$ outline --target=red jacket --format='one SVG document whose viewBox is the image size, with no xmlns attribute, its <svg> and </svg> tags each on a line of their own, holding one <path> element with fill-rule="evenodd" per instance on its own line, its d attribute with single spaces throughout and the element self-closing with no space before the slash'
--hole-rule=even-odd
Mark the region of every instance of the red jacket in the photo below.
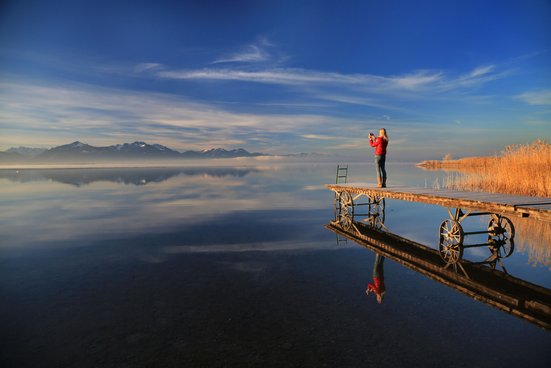
<svg viewBox="0 0 551 368">
<path fill-rule="evenodd" d="M 380 137 L 376 137 L 373 141 L 371 139 L 370 141 L 370 145 L 371 147 L 375 147 L 375 150 L 374 154 L 377 155 L 386 155 L 386 150 L 388 143 L 388 141 Z"/>
</svg>

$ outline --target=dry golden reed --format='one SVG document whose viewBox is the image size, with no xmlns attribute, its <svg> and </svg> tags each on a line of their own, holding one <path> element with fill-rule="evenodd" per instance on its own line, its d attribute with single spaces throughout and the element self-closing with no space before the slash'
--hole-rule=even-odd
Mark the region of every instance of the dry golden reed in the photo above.
<svg viewBox="0 0 551 368">
<path fill-rule="evenodd" d="M 429 161 L 422 162 L 418 166 L 430 169 L 440 169 L 458 171 L 461 173 L 450 174 L 445 180 L 444 187 L 450 189 L 474 191 L 481 191 L 519 195 L 551 197 L 551 144 L 544 140 L 538 140 L 530 144 L 507 146 L 501 154 L 490 157 L 470 157 L 457 160 Z"/>
</svg>

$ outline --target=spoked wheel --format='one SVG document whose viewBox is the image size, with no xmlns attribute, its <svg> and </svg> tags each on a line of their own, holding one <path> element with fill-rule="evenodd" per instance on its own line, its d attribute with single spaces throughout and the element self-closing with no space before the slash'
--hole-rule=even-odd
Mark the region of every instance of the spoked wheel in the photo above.
<svg viewBox="0 0 551 368">
<path fill-rule="evenodd" d="M 370 202 L 372 206 L 377 208 L 377 211 L 380 211 L 384 212 L 385 206 L 385 199 L 384 197 L 374 196 L 372 197 L 370 197 Z"/>
<path fill-rule="evenodd" d="M 340 224 L 343 229 L 349 229 L 352 224 L 354 216 L 354 205 L 352 195 L 348 192 L 344 191 L 339 193 L 338 205 L 339 207 L 339 212 L 337 220 Z"/>
<path fill-rule="evenodd" d="M 504 258 L 508 257 L 514 252 L 514 236 L 515 230 L 511 221 L 506 217 L 496 215 L 491 218 L 488 225 L 488 243 L 490 243 L 490 248 L 497 249 L 499 258 Z"/>
<path fill-rule="evenodd" d="M 385 199 L 377 196 L 369 197 L 369 205 L 368 222 L 369 226 L 373 227 L 377 229 L 381 229 L 384 225 L 385 217 Z"/>
<path fill-rule="evenodd" d="M 448 264 L 454 264 L 460 261 L 463 255 L 463 247 L 464 233 L 460 223 L 454 220 L 448 219 L 440 224 L 439 239 L 439 252 L 442 259 Z"/>
</svg>

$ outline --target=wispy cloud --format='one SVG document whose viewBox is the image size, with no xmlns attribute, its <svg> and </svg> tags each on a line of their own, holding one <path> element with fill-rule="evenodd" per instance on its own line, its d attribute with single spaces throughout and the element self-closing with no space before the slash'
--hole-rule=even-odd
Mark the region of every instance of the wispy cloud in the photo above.
<svg viewBox="0 0 551 368">
<path fill-rule="evenodd" d="M 442 80 L 443 74 L 444 73 L 438 72 L 423 71 L 409 75 L 386 78 L 384 79 L 390 83 L 388 84 L 394 84 L 398 88 L 402 88 L 408 90 L 413 90 L 430 85 L 434 85 Z"/>
<path fill-rule="evenodd" d="M 326 72 L 297 68 L 274 68 L 254 69 L 232 68 L 208 68 L 187 70 L 169 69 L 157 71 L 156 75 L 160 78 L 182 80 L 216 80 L 249 82 L 288 85 L 312 86 L 321 85 L 346 86 L 369 91 L 375 93 L 394 93 L 398 92 L 405 93 L 422 91 L 431 93 L 457 89 L 479 84 L 504 77 L 505 73 L 493 73 L 494 66 L 478 67 L 466 74 L 455 77 L 446 75 L 443 71 L 419 71 L 403 75 L 389 76 L 384 76 L 369 74 L 346 74 L 334 72 Z"/>
<path fill-rule="evenodd" d="M 212 64 L 226 63 L 237 62 L 260 62 L 268 60 L 270 58 L 270 54 L 266 51 L 257 45 L 249 45 L 242 51 L 225 56 L 212 62 Z"/>
<path fill-rule="evenodd" d="M 305 134 L 301 137 L 308 139 L 327 140 L 333 140 L 336 138 L 332 136 L 331 136 L 316 134 Z"/>
<path fill-rule="evenodd" d="M 365 132 L 381 125 L 418 138 L 436 122 L 449 121 L 453 119 L 427 107 L 431 103 L 447 99 L 446 104 L 474 104 L 470 99 L 481 100 L 475 89 L 495 79 L 505 78 L 510 72 L 496 65 L 484 65 L 461 73 L 439 70 L 419 70 L 397 75 L 384 75 L 332 72 L 301 68 L 285 68 L 269 61 L 275 58 L 265 53 L 271 46 L 259 42 L 245 47 L 239 52 L 229 53 L 203 69 L 180 69 L 156 62 L 141 63 L 126 69 L 128 78 L 156 79 L 156 86 L 162 85 L 164 80 L 186 84 L 208 81 L 248 82 L 270 86 L 270 93 L 241 99 L 231 83 L 223 83 L 215 98 L 207 91 L 191 98 L 175 94 L 94 87 L 84 84 L 23 82 L 16 80 L 0 82 L 0 147 L 5 149 L 15 145 L 54 145 L 77 139 L 100 145 L 136 140 L 164 144 L 179 150 L 210 148 L 220 146 L 227 148 L 243 147 L 251 150 L 275 153 L 306 151 L 329 152 L 333 150 L 365 151 Z M 546 97 L 527 92 L 517 98 L 537 104 L 549 100 L 548 91 Z M 406 151 L 412 147 L 407 143 L 394 149 Z M 218 101 L 225 92 L 228 101 Z"/>
<path fill-rule="evenodd" d="M 213 61 L 211 64 L 236 63 L 259 63 L 273 61 L 279 61 L 286 58 L 281 55 L 276 55 L 275 52 L 274 45 L 267 37 L 260 37 L 253 43 L 245 46 L 234 52 L 229 53 L 222 56 Z"/>
<path fill-rule="evenodd" d="M 195 79 L 200 80 L 228 80 L 278 84 L 298 85 L 305 84 L 325 84 L 329 83 L 346 84 L 356 84 L 374 82 L 378 78 L 365 75 L 347 75 L 336 73 L 328 73 L 299 69 L 279 68 L 260 70 L 245 70 L 222 68 L 224 69 L 212 69 L 206 68 L 198 70 L 172 70 L 162 71 L 156 74 L 162 78 L 189 80 Z"/>
<path fill-rule="evenodd" d="M 158 63 L 140 63 L 135 66 L 134 71 L 138 73 L 142 73 L 148 71 L 157 70 L 161 68 L 162 68 L 162 64 Z"/>
<path fill-rule="evenodd" d="M 0 82 L 0 127 L 2 131 L 0 146 L 27 145 L 61 144 L 71 140 L 84 140 L 92 144 L 110 144 L 137 139 L 155 143 L 166 144 L 176 149 L 200 149 L 216 147 L 236 148 L 237 146 L 269 152 L 281 135 L 286 134 L 288 139 L 294 136 L 299 137 L 305 131 L 312 131 L 317 126 L 324 126 L 330 121 L 328 117 L 321 115 L 231 112 L 212 104 L 198 103 L 179 96 L 160 93 L 152 93 L 93 87 L 86 85 L 43 85 Z"/>
<path fill-rule="evenodd" d="M 551 90 L 539 90 L 535 91 L 530 91 L 520 94 L 514 97 L 530 105 L 551 105 Z"/>
<path fill-rule="evenodd" d="M 474 78 L 482 76 L 488 74 L 493 70 L 495 69 L 495 65 L 490 65 L 486 66 L 481 66 L 476 68 L 468 74 L 469 79 L 470 78 Z"/>
</svg>

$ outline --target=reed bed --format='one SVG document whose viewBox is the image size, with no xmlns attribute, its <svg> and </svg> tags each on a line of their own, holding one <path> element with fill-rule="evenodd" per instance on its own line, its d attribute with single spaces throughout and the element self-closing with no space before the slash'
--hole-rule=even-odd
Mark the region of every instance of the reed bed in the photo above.
<svg viewBox="0 0 551 368">
<path fill-rule="evenodd" d="M 530 144 L 507 146 L 503 152 L 492 157 L 470 157 L 457 160 L 426 161 L 418 165 L 428 169 L 440 169 L 458 171 L 449 175 L 444 181 L 443 186 L 449 189 L 473 191 L 482 191 L 518 195 L 551 197 L 551 144 L 544 140 L 538 140 Z"/>
</svg>

